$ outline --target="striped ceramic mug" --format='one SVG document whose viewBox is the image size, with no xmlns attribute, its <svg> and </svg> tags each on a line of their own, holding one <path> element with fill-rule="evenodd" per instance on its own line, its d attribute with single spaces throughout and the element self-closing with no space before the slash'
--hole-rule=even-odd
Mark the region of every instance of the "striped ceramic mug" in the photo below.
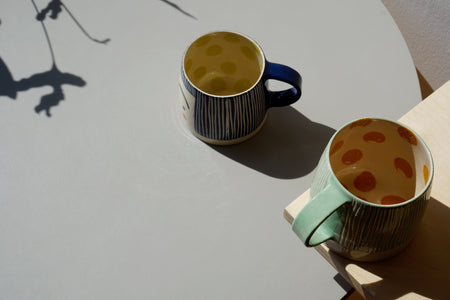
<svg viewBox="0 0 450 300">
<path fill-rule="evenodd" d="M 290 105 L 299 99 L 301 94 L 301 77 L 299 73 L 289 67 L 267 61 L 261 49 L 254 41 L 238 33 L 221 31 L 209 33 L 198 38 L 189 46 L 183 57 L 180 81 L 180 95 L 183 116 L 189 129 L 199 138 L 208 143 L 223 145 L 238 143 L 251 137 L 259 131 L 265 120 L 267 111 L 270 107 Z M 287 83 L 292 87 L 282 91 L 271 91 L 266 88 L 267 79 L 273 79 Z"/>
<path fill-rule="evenodd" d="M 311 188 L 311 199 L 297 215 L 292 225 L 293 230 L 307 246 L 314 246 L 325 242 L 331 250 L 354 260 L 365 261 L 374 261 L 389 257 L 403 250 L 414 237 L 422 218 L 429 200 L 433 175 L 433 160 L 429 150 L 422 139 L 410 129 L 399 123 L 383 119 L 367 118 L 349 123 L 335 133 L 328 144 L 319 162 Z"/>
</svg>

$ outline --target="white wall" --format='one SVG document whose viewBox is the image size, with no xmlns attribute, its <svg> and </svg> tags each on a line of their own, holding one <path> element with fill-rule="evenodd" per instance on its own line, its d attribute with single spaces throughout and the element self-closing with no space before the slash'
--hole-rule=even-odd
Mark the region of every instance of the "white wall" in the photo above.
<svg viewBox="0 0 450 300">
<path fill-rule="evenodd" d="M 382 1 L 393 17 L 406 41 L 416 67 L 434 90 L 438 88 L 450 79 L 450 0 L 382 0 Z"/>
</svg>

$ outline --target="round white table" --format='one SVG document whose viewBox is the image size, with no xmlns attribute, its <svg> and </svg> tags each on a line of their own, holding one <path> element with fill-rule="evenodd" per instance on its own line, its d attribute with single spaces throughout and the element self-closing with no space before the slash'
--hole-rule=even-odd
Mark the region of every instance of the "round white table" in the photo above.
<svg viewBox="0 0 450 300">
<path fill-rule="evenodd" d="M 414 66 L 406 45 L 391 16 L 379 1 L 209 1 L 205 0 L 137 1 L 54 1 L 40 15 L 45 27 L 37 19 L 33 1 L 7 0 L 0 3 L 0 299 L 338 299 L 346 293 L 335 278 L 336 273 L 318 253 L 302 245 L 283 218 L 283 208 L 309 187 L 319 156 L 335 129 L 355 118 L 370 116 L 397 119 L 420 101 L 420 92 Z M 270 109 L 266 124 L 258 135 L 244 143 L 226 147 L 209 146 L 193 137 L 180 122 L 178 107 L 178 79 L 182 54 L 191 41 L 202 34 L 217 30 L 229 30 L 244 33 L 260 43 L 269 61 L 290 65 L 303 76 L 303 96 L 293 106 Z M 45 9 L 50 1 L 34 1 L 38 10 Z M 50 40 L 53 60 L 44 27 Z"/>
</svg>

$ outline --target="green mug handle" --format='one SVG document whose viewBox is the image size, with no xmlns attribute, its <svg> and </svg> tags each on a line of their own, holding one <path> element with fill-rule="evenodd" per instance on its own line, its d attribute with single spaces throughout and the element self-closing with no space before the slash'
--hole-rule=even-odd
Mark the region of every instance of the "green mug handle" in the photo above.
<svg viewBox="0 0 450 300">
<path fill-rule="evenodd" d="M 331 178 L 330 179 L 327 186 L 310 200 L 297 215 L 292 224 L 292 229 L 303 242 L 306 246 L 311 247 L 316 246 L 334 237 L 335 233 L 333 228 L 329 228 L 329 226 L 325 226 L 324 221 L 336 211 L 340 207 L 346 203 L 351 201 L 351 197 L 342 190 L 342 187 Z"/>
</svg>

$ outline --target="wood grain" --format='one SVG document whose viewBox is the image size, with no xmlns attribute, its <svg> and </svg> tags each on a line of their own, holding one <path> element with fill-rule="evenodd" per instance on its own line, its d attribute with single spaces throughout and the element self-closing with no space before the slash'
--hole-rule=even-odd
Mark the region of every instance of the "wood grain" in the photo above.
<svg viewBox="0 0 450 300">
<path fill-rule="evenodd" d="M 430 202 L 416 237 L 407 249 L 394 257 L 383 261 L 371 263 L 356 262 L 342 257 L 332 252 L 323 244 L 314 248 L 362 295 L 368 299 L 408 299 L 413 298 L 450 299 L 450 154 L 450 80 L 448 82 L 398 120 L 416 131 L 424 140 L 430 149 L 433 157 L 435 170 Z M 286 207 L 284 211 L 284 217 L 290 224 L 309 199 L 309 189 Z"/>
</svg>

